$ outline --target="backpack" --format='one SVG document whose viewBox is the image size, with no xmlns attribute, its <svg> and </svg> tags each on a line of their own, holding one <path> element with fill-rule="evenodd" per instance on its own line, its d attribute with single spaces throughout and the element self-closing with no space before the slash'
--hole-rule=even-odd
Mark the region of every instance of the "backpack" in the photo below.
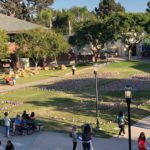
<svg viewBox="0 0 150 150">
<path fill-rule="evenodd" d="M 89 134 L 83 133 L 82 136 L 82 141 L 85 141 L 86 142 L 91 140 L 91 135 Z"/>
<path fill-rule="evenodd" d="M 125 125 L 124 116 L 120 117 L 118 119 L 118 124 L 119 128 L 123 127 Z"/>
</svg>

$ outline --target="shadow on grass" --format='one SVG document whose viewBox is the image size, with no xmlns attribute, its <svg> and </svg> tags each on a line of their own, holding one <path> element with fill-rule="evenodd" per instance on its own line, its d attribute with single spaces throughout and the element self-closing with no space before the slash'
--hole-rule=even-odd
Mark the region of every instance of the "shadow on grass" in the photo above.
<svg viewBox="0 0 150 150">
<path fill-rule="evenodd" d="M 87 101 L 84 103 L 81 103 L 77 100 L 69 98 L 65 98 L 66 97 L 62 98 L 54 98 L 50 99 L 47 101 L 28 101 L 25 103 L 31 104 L 37 106 L 48 107 L 52 107 L 57 111 L 64 112 L 68 112 L 74 115 L 80 115 L 90 117 L 95 117 L 95 103 L 96 102 L 92 101 L 89 103 L 93 105 L 87 105 L 86 106 L 86 102 L 90 102 L 88 101 Z M 112 122 L 117 124 L 117 116 L 120 111 L 123 111 L 126 115 L 126 119 L 127 117 L 127 106 L 125 105 L 119 105 L 121 106 L 112 108 L 112 110 L 100 112 L 100 119 L 104 120 L 107 122 Z M 149 115 L 150 113 L 148 110 L 145 110 L 141 108 L 133 107 L 131 109 L 131 116 L 132 124 L 136 123 L 137 121 L 138 120 L 144 117 Z"/>
<path fill-rule="evenodd" d="M 146 73 L 150 73 L 150 64 L 137 61 L 132 61 L 135 62 L 135 65 L 131 66 L 132 68 L 142 71 Z"/>
<path fill-rule="evenodd" d="M 137 80 L 125 79 L 110 79 L 98 78 L 98 86 L 99 100 L 100 98 L 104 99 L 104 101 L 108 99 L 108 100 L 115 99 L 118 101 L 120 99 L 124 99 L 124 87 L 128 84 L 132 85 L 133 91 L 133 98 L 134 98 L 133 102 L 139 104 L 143 102 L 148 99 L 149 99 L 150 95 L 150 93 L 148 89 L 150 88 L 150 81 Z M 62 81 L 47 85 L 42 85 L 34 86 L 42 90 L 54 90 L 68 93 L 75 94 L 79 97 L 81 98 L 88 99 L 95 99 L 95 79 L 93 78 L 87 78 L 73 79 L 74 78 Z"/>
<path fill-rule="evenodd" d="M 81 96 L 79 97 L 86 98 L 95 98 L 95 78 L 83 78 L 79 79 L 72 79 L 64 80 L 59 82 L 53 83 L 55 84 L 43 85 L 39 85 L 35 87 L 37 87 L 43 90 L 43 89 L 46 90 L 53 90 L 65 92 L 74 94 L 78 94 Z M 114 79 L 100 79 L 99 77 L 98 82 L 99 92 L 101 91 L 100 86 L 104 85 L 103 86 L 108 84 L 114 81 Z"/>
<path fill-rule="evenodd" d="M 55 110 L 63 112 L 68 112 L 74 114 L 86 116 L 93 116 L 91 117 L 95 116 L 95 113 L 91 110 L 93 110 L 96 108 L 92 105 L 96 106 L 95 105 L 95 102 L 91 101 L 90 103 L 92 106 L 86 105 L 88 104 L 85 103 L 90 101 L 84 101 L 84 103 L 82 103 L 78 100 L 76 100 L 71 98 L 67 98 L 63 97 L 65 98 L 53 98 L 46 101 L 39 101 L 41 100 L 35 101 L 28 101 L 24 103 L 31 104 L 36 106 L 47 107 L 53 107 Z"/>
</svg>

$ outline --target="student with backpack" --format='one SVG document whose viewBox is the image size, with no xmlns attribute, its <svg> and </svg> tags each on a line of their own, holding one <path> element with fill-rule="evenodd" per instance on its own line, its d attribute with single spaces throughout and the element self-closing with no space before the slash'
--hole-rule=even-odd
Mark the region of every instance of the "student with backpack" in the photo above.
<svg viewBox="0 0 150 150">
<path fill-rule="evenodd" d="M 91 147 L 93 150 L 91 143 L 92 135 L 91 128 L 89 124 L 86 124 L 83 129 L 82 138 L 82 140 L 83 150 L 91 150 Z"/>
<path fill-rule="evenodd" d="M 118 117 L 118 126 L 120 129 L 118 136 L 119 134 L 119 136 L 123 133 L 124 136 L 125 132 L 125 121 L 126 123 L 125 117 L 122 111 L 120 111 Z"/>
</svg>

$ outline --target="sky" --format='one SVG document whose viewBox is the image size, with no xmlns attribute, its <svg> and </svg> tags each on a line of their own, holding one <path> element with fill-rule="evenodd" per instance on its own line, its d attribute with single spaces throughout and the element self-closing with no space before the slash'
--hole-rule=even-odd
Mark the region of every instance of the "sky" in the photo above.
<svg viewBox="0 0 150 150">
<path fill-rule="evenodd" d="M 74 6 L 81 6 L 79 7 L 87 6 L 89 10 L 94 10 L 95 7 L 97 7 L 100 1 L 101 0 L 53 0 L 55 1 L 53 5 L 52 4 L 52 8 L 57 9 L 68 9 L 73 7 Z M 127 12 L 145 12 L 146 7 L 147 9 L 147 4 L 148 0 L 116 0 L 116 2 L 120 2 L 125 8 Z"/>
</svg>

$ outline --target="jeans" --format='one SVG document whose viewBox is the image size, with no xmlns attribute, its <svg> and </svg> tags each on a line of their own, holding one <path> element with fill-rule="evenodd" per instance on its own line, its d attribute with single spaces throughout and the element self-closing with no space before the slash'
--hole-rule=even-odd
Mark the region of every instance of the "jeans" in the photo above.
<svg viewBox="0 0 150 150">
<path fill-rule="evenodd" d="M 77 142 L 73 142 L 73 150 L 76 150 Z"/>
<path fill-rule="evenodd" d="M 5 126 L 6 132 L 6 137 L 9 137 L 10 133 L 9 135 L 10 131 L 10 126 Z"/>
<path fill-rule="evenodd" d="M 121 135 L 122 131 L 124 135 L 125 133 L 125 128 L 124 130 L 125 126 L 123 125 L 121 125 L 120 128 L 119 135 Z"/>
<path fill-rule="evenodd" d="M 83 150 L 90 150 L 90 143 L 83 143 Z"/>
</svg>

